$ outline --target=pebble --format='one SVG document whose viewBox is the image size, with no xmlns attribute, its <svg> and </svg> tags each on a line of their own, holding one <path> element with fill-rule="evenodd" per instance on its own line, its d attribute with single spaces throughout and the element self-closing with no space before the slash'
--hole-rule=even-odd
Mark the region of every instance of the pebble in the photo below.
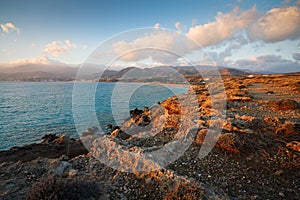
<svg viewBox="0 0 300 200">
<path fill-rule="evenodd" d="M 284 197 L 285 197 L 284 193 L 282 191 L 281 193 L 280 191 L 279 196 Z"/>
</svg>

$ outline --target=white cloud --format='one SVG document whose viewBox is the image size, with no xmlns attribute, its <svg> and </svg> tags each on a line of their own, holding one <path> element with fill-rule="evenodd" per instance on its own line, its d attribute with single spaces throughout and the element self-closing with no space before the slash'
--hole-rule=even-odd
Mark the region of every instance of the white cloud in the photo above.
<svg viewBox="0 0 300 200">
<path fill-rule="evenodd" d="M 4 24 L 0 24 L 0 26 L 1 28 L 4 33 L 9 33 L 15 31 L 18 33 L 19 33 L 19 30 L 14 24 L 10 23 L 6 23 Z"/>
<path fill-rule="evenodd" d="M 249 37 L 253 40 L 262 40 L 266 42 L 275 42 L 290 39 L 295 39 L 299 38 L 300 34 L 300 12 L 299 8 L 295 6 L 285 7 L 271 9 L 254 24 L 248 29 L 248 33 Z"/>
<path fill-rule="evenodd" d="M 150 50 L 149 48 L 154 47 L 152 48 L 159 49 L 168 49 L 172 48 L 175 44 L 175 36 L 169 32 L 162 31 L 158 31 L 142 37 L 140 37 L 131 42 L 129 42 L 121 41 L 114 44 L 113 45 L 113 49 L 117 56 L 123 55 L 120 59 L 124 61 L 136 61 L 146 59 L 150 56 L 155 60 L 156 57 L 162 57 L 163 52 L 162 51 L 156 52 L 154 52 L 158 50 Z"/>
<path fill-rule="evenodd" d="M 241 11 L 236 7 L 232 12 L 225 14 L 219 12 L 217 16 L 215 17 L 215 21 L 202 25 L 198 25 L 190 28 L 186 36 L 194 40 L 200 44 L 200 45 L 205 46 L 215 45 L 227 39 L 231 38 L 238 32 L 245 28 L 251 24 L 257 19 L 258 16 L 255 5 L 252 9 L 245 11 Z"/>
<path fill-rule="evenodd" d="M 52 64 L 55 62 L 52 60 L 48 58 L 50 57 L 44 56 L 40 56 L 35 58 L 31 58 L 19 59 L 11 62 L 9 63 L 13 65 L 17 65 L 34 64 L 40 64 L 47 65 Z"/>
<path fill-rule="evenodd" d="M 72 48 L 76 48 L 76 44 L 71 42 L 70 40 L 65 40 L 65 44 L 69 47 Z"/>
<path fill-rule="evenodd" d="M 154 28 L 156 28 L 156 29 L 160 28 L 161 24 L 160 26 L 160 23 L 156 23 L 155 25 L 154 23 Z"/>
<path fill-rule="evenodd" d="M 63 54 L 68 52 L 74 48 L 76 48 L 76 44 L 71 42 L 70 40 L 65 40 L 64 42 L 58 41 L 53 41 L 53 42 L 46 45 L 46 47 L 43 52 L 46 54 L 50 55 L 54 57 L 58 57 Z"/>
</svg>

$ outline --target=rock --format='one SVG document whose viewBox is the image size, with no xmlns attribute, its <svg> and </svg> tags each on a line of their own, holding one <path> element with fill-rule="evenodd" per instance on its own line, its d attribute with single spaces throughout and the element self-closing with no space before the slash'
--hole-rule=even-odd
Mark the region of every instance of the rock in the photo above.
<svg viewBox="0 0 300 200">
<path fill-rule="evenodd" d="M 59 137 L 53 141 L 53 143 L 57 143 L 58 144 L 62 143 L 67 144 L 68 143 L 72 143 L 76 140 L 72 138 L 70 138 L 70 137 L 66 135 L 63 135 Z"/>
<path fill-rule="evenodd" d="M 68 172 L 68 177 L 70 178 L 74 177 L 78 174 L 78 170 L 72 169 L 71 168 Z"/>
<path fill-rule="evenodd" d="M 45 135 L 41 138 L 42 140 L 41 144 L 42 143 L 50 143 L 57 139 L 59 137 L 55 135 L 57 134 L 47 134 Z"/>
<path fill-rule="evenodd" d="M 112 131 L 110 135 L 114 137 L 118 137 L 117 136 L 119 133 L 120 129 L 115 129 L 117 130 Z"/>
<path fill-rule="evenodd" d="M 88 152 L 88 151 L 82 143 L 81 140 L 77 140 L 70 143 L 69 143 L 65 146 L 66 150 L 66 155 L 72 158 L 77 156 L 80 155 L 87 154 Z"/>
<path fill-rule="evenodd" d="M 123 140 L 126 140 L 130 138 L 132 136 L 122 131 L 119 131 L 118 136 L 117 134 L 117 138 L 119 138 Z"/>
<path fill-rule="evenodd" d="M 299 109 L 299 103 L 296 101 L 289 99 L 283 99 L 281 100 L 280 100 L 276 102 L 275 103 L 275 108 L 279 110 L 292 110 Z"/>
<path fill-rule="evenodd" d="M 122 139 L 122 140 L 126 140 L 130 138 L 132 136 L 119 129 L 117 129 L 115 130 L 111 133 L 111 136 Z"/>
<path fill-rule="evenodd" d="M 247 101 L 251 101 L 251 97 L 243 97 L 233 96 L 229 98 L 228 97 L 227 101 L 239 101 L 243 102 Z"/>
<path fill-rule="evenodd" d="M 282 191 L 281 193 L 280 191 L 279 196 L 284 197 L 285 197 L 284 193 Z"/>
<path fill-rule="evenodd" d="M 253 134 L 254 132 L 254 131 L 250 129 L 246 129 L 242 132 L 249 134 Z"/>
<path fill-rule="evenodd" d="M 99 130 L 98 127 L 91 127 L 93 128 L 89 128 L 84 132 L 82 133 L 82 137 L 85 137 L 89 135 L 93 135 Z"/>
<path fill-rule="evenodd" d="M 54 173 L 58 175 L 62 175 L 68 168 L 71 168 L 71 164 L 70 163 L 66 161 L 62 161 L 60 165 L 55 169 Z"/>
<path fill-rule="evenodd" d="M 253 121 L 254 119 L 254 117 L 252 116 L 248 116 L 244 115 L 240 116 L 241 115 L 235 115 L 235 118 L 244 120 L 245 121 Z"/>
</svg>

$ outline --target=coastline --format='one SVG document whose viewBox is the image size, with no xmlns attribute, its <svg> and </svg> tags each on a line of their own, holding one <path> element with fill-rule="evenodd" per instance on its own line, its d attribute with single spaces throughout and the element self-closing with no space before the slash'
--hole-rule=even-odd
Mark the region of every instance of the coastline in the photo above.
<svg viewBox="0 0 300 200">
<path fill-rule="evenodd" d="M 197 92 L 201 109 L 184 109 L 180 110 L 174 96 L 160 103 L 167 111 L 166 124 L 161 124 L 160 118 L 152 118 L 153 123 L 159 127 L 163 127 L 161 131 L 146 138 L 131 137 L 127 139 L 118 138 L 118 133 L 104 136 L 112 142 L 129 148 L 133 152 L 143 152 L 143 149 L 149 150 L 164 147 L 174 138 L 180 125 L 178 114 L 192 116 L 200 112 L 200 119 L 195 121 L 199 125 L 199 129 L 191 145 L 180 158 L 159 170 L 142 173 L 131 173 L 119 171 L 101 163 L 89 151 L 81 152 L 82 148 L 81 140 L 74 140 L 65 136 L 55 137 L 47 136 L 42 143 L 15 148 L 5 152 L 0 152 L 2 161 L 0 171 L 3 175 L 0 179 L 0 183 L 6 187 L 0 188 L 0 196 L 4 198 L 22 198 L 34 191 L 43 190 L 48 196 L 54 187 L 52 179 L 67 187 L 67 180 L 78 184 L 79 180 L 86 184 L 91 183 L 95 184 L 101 188 L 102 194 L 93 194 L 99 199 L 125 199 L 152 198 L 191 197 L 213 199 L 278 199 L 282 198 L 293 199 L 299 199 L 299 189 L 300 181 L 298 172 L 300 168 L 300 121 L 300 86 L 298 82 L 300 74 L 296 77 L 285 75 L 279 79 L 275 76 L 255 77 L 250 79 L 240 78 L 229 79 L 224 81 L 227 97 L 227 115 L 222 127 L 222 132 L 211 151 L 203 160 L 197 157 L 202 145 L 207 145 L 204 140 L 209 128 L 221 123 L 210 116 L 217 116 L 211 108 L 208 92 L 202 84 L 194 87 Z M 130 129 L 135 123 L 148 118 L 137 117 L 135 122 L 128 121 L 123 125 Z M 87 135 L 83 141 L 93 140 L 94 135 Z M 118 155 L 117 148 L 114 152 Z M 190 102 L 188 98 L 183 100 Z M 130 163 L 134 161 L 125 160 Z"/>
</svg>

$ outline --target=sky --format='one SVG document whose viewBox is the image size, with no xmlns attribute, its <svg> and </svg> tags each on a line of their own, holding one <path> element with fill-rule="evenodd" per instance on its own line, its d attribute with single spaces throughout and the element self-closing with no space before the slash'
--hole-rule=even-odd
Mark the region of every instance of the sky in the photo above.
<svg viewBox="0 0 300 200">
<path fill-rule="evenodd" d="M 119 34 L 119 36 L 126 31 L 135 36 L 129 40 L 125 40 L 121 37 L 112 44 L 111 50 L 116 54 L 134 49 L 153 45 L 158 48 L 179 47 L 178 53 L 183 56 L 190 55 L 188 58 L 193 60 L 193 64 L 206 64 L 205 56 L 197 56 L 197 50 L 204 50 L 208 56 L 210 61 L 217 65 L 241 69 L 248 69 L 253 71 L 282 72 L 300 71 L 300 0 L 262 0 L 258 1 L 236 0 L 212 0 L 208 1 L 190 0 L 175 1 L 147 0 L 133 0 L 129 1 L 119 0 L 72 0 L 54 0 L 50 1 L 30 0 L 0 0 L 0 65 L 46 64 L 50 66 L 55 63 L 76 64 L 84 63 L 89 57 L 102 43 Z M 149 53 L 132 53 L 119 58 L 118 63 L 122 65 L 144 65 L 148 66 L 159 65 L 185 65 L 182 58 L 174 58 L 165 54 L 157 54 Z M 134 30 L 145 27 L 153 27 L 143 33 L 134 34 Z M 194 41 L 198 46 L 186 45 L 188 40 Z M 179 33 L 181 38 L 187 38 L 178 41 Z"/>
</svg>

